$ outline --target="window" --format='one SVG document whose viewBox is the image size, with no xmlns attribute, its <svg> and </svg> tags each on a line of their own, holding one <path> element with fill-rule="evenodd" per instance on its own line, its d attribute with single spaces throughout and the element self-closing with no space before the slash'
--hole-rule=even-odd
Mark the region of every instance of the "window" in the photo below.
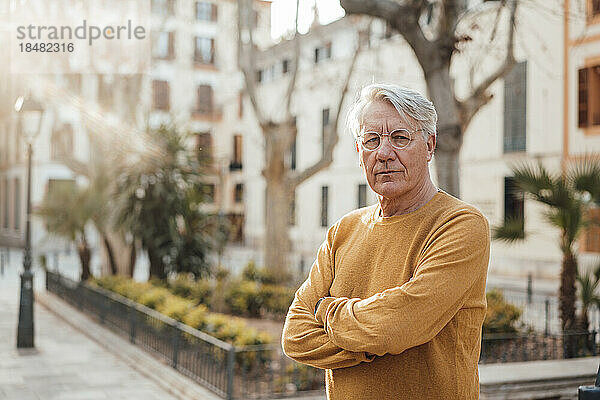
<svg viewBox="0 0 600 400">
<path fill-rule="evenodd" d="M 234 202 L 237 203 L 241 203 L 243 202 L 244 194 L 244 184 L 242 183 L 238 183 L 235 185 L 234 192 Z"/>
<path fill-rule="evenodd" d="M 327 128 L 329 124 L 330 111 L 329 108 L 327 108 L 322 110 L 322 154 L 325 151 L 326 137 Z"/>
<path fill-rule="evenodd" d="M 197 98 L 196 107 L 193 114 L 201 115 L 205 115 L 212 114 L 213 108 L 213 91 L 211 85 L 199 85 L 197 89 Z"/>
<path fill-rule="evenodd" d="M 242 169 L 242 135 L 234 135 L 233 140 L 233 158 L 230 164 L 230 170 L 237 170 Z"/>
<path fill-rule="evenodd" d="M 519 224 L 523 236 L 524 238 L 524 194 L 516 185 L 513 177 L 505 177 L 504 182 L 504 223 L 512 223 Z"/>
<path fill-rule="evenodd" d="M 291 171 L 296 169 L 297 157 L 297 135 L 293 140 L 290 150 L 290 167 Z"/>
<path fill-rule="evenodd" d="M 367 203 L 367 185 L 365 184 L 359 184 L 358 187 L 358 208 L 361 208 L 366 207 Z"/>
<path fill-rule="evenodd" d="M 229 241 L 236 243 L 242 243 L 243 241 L 244 218 L 244 214 L 227 214 L 229 234 Z"/>
<path fill-rule="evenodd" d="M 170 16 L 174 15 L 174 6 L 175 0 L 152 0 L 151 9 L 152 13 L 165 16 Z"/>
<path fill-rule="evenodd" d="M 114 81 L 112 76 L 106 75 L 98 75 L 98 101 L 101 106 L 108 109 L 112 108 L 113 104 L 114 88 Z"/>
<path fill-rule="evenodd" d="M 202 21 L 217 21 L 217 5 L 208 2 L 200 1 L 196 1 L 196 19 Z"/>
<path fill-rule="evenodd" d="M 593 222 L 583 233 L 581 237 L 581 251 L 588 252 L 600 253 L 600 207 L 591 208 L 588 212 L 588 218 Z"/>
<path fill-rule="evenodd" d="M 290 72 L 290 60 L 286 59 L 285 58 L 282 62 L 282 73 L 284 74 L 288 74 L 286 73 Z"/>
<path fill-rule="evenodd" d="M 294 190 L 290 203 L 289 225 L 296 225 L 296 194 Z"/>
<path fill-rule="evenodd" d="M 21 183 L 19 178 L 15 178 L 14 183 L 14 231 L 20 231 L 21 227 Z"/>
<path fill-rule="evenodd" d="M 322 186 L 321 189 L 321 214 L 320 223 L 322 227 L 327 227 L 328 225 L 328 186 Z"/>
<path fill-rule="evenodd" d="M 194 63 L 199 64 L 214 64 L 214 39 L 205 37 L 196 37 L 195 40 Z"/>
<path fill-rule="evenodd" d="M 257 71 L 256 72 L 256 79 L 258 83 L 262 83 L 263 79 L 263 70 L 259 70 Z"/>
<path fill-rule="evenodd" d="M 590 15 L 591 17 L 595 17 L 600 15 L 600 0 L 590 0 L 589 3 L 590 3 L 589 6 Z"/>
<path fill-rule="evenodd" d="M 596 65 L 578 70 L 578 126 L 583 128 L 593 126 L 600 126 L 600 65 Z"/>
<path fill-rule="evenodd" d="M 196 147 L 200 160 L 210 160 L 212 157 L 212 138 L 211 134 L 207 132 L 203 132 L 196 135 Z"/>
<path fill-rule="evenodd" d="M 243 118 L 244 107 L 243 96 L 243 92 L 240 92 L 238 95 L 238 116 L 240 119 Z"/>
<path fill-rule="evenodd" d="M 156 32 L 153 38 L 153 47 L 152 52 L 154 57 L 160 59 L 170 59 L 174 58 L 174 42 L 175 32 Z"/>
<path fill-rule="evenodd" d="M 504 153 L 526 151 L 526 109 L 527 65 L 526 61 L 516 64 L 505 78 L 504 83 Z"/>
<path fill-rule="evenodd" d="M 212 203 L 211 204 L 215 202 L 215 184 L 210 183 L 208 184 L 204 184 L 203 187 L 203 193 L 205 197 L 205 201 L 208 203 Z"/>
<path fill-rule="evenodd" d="M 331 59 L 331 42 L 328 42 L 322 46 L 315 48 L 314 53 L 314 60 L 315 64 L 319 63 L 327 59 Z"/>
<path fill-rule="evenodd" d="M 7 178 L 5 178 L 3 182 L 3 223 L 2 227 L 5 229 L 9 229 L 9 182 Z"/>
<path fill-rule="evenodd" d="M 153 108 L 157 110 L 169 110 L 170 106 L 169 83 L 166 81 L 159 80 L 155 80 L 153 83 Z"/>
<path fill-rule="evenodd" d="M 63 125 L 52 133 L 51 142 L 51 158 L 54 160 L 60 160 L 69 157 L 73 155 L 73 127 L 69 124 Z"/>
</svg>

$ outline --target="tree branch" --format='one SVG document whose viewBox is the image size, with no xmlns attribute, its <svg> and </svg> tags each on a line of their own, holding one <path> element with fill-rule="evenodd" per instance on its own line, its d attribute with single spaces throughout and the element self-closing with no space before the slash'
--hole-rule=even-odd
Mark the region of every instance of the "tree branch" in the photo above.
<svg viewBox="0 0 600 400">
<path fill-rule="evenodd" d="M 438 52 L 438 43 L 429 41 L 424 35 L 419 24 L 419 18 L 429 4 L 423 0 L 412 0 L 402 4 L 392 0 L 340 0 L 341 5 L 345 10 L 347 14 L 362 14 L 382 19 L 390 24 L 392 28 L 399 32 L 412 48 L 417 58 L 425 73 L 435 70 L 444 65 L 436 55 Z"/>
<path fill-rule="evenodd" d="M 245 89 L 253 108 L 259 124 L 263 127 L 269 124 L 261 110 L 257 100 L 256 87 L 255 81 L 256 81 L 255 71 L 254 54 L 253 30 L 252 23 L 249 21 L 252 8 L 247 6 L 248 0 L 238 0 L 238 22 L 238 65 L 244 76 Z M 245 25 L 249 33 L 249 46 L 248 62 L 246 61 L 243 50 L 244 46 L 242 38 L 242 32 Z M 242 14 L 245 14 L 245 20 L 246 24 L 242 23 Z"/>
<path fill-rule="evenodd" d="M 320 159 L 312 165 L 305 169 L 301 172 L 293 175 L 288 179 L 288 187 L 293 190 L 303 182 L 325 168 L 331 165 L 333 161 L 333 152 L 339 140 L 339 124 L 342 108 L 348 92 L 350 83 L 362 45 L 360 41 L 360 32 L 359 34 L 358 44 L 351 61 L 341 93 L 340 100 L 336 112 L 335 122 L 329 126 L 326 130 L 324 151 Z M 369 23 L 369 30 L 371 25 Z"/>
<path fill-rule="evenodd" d="M 293 65 L 292 75 L 289 82 L 286 94 L 286 105 L 285 109 L 286 115 L 285 120 L 290 121 L 292 117 L 291 108 L 291 100 L 294 90 L 298 72 L 300 60 L 300 37 L 298 31 L 299 9 L 299 4 L 300 0 L 296 0 L 296 14 L 295 23 L 294 46 L 294 56 L 292 61 Z"/>
<path fill-rule="evenodd" d="M 492 99 L 492 95 L 487 92 L 490 86 L 497 80 L 507 75 L 510 71 L 516 62 L 514 54 L 515 34 L 515 23 L 516 13 L 518 6 L 518 0 L 509 0 L 507 1 L 510 14 L 509 31 L 506 56 L 504 61 L 499 67 L 477 86 L 469 98 L 462 101 L 458 101 L 458 106 L 461 112 L 461 124 L 464 130 L 477 112 Z"/>
</svg>

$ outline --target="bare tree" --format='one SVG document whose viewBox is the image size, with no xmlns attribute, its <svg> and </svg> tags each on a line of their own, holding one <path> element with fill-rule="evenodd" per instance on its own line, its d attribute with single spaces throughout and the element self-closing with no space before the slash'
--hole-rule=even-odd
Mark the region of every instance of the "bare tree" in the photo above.
<svg viewBox="0 0 600 400">
<path fill-rule="evenodd" d="M 436 155 L 436 164 L 438 184 L 448 192 L 457 196 L 460 194 L 459 177 L 459 154 L 462 144 L 464 134 L 473 116 L 493 98 L 488 90 L 494 82 L 509 73 L 515 63 L 514 48 L 515 18 L 518 0 L 499 0 L 498 17 L 503 9 L 507 9 L 510 14 L 505 59 L 497 68 L 475 86 L 468 97 L 464 99 L 458 99 L 455 93 L 454 80 L 450 73 L 451 63 L 461 44 L 471 38 L 459 32 L 459 23 L 475 11 L 468 8 L 468 0 L 407 0 L 402 2 L 393 0 L 341 0 L 341 5 L 348 14 L 363 14 L 382 19 L 403 36 L 412 49 L 423 71 L 430 98 L 436 106 L 439 116 Z M 433 35 L 425 35 L 424 26 L 433 27 Z M 495 36 L 496 24 L 491 35 Z"/>
<path fill-rule="evenodd" d="M 265 266 L 282 279 L 287 278 L 287 256 L 290 249 L 289 223 L 292 204 L 295 191 L 298 186 L 317 173 L 329 167 L 333 161 L 333 151 L 339 139 L 338 130 L 341 110 L 348 91 L 349 84 L 355 67 L 360 48 L 360 41 L 352 57 L 339 94 L 337 108 L 332 112 L 336 119 L 324 129 L 324 149 L 320 158 L 312 165 L 301 171 L 291 170 L 286 162 L 286 156 L 290 151 L 297 135 L 297 126 L 292 111 L 292 100 L 297 89 L 296 84 L 299 71 L 301 48 L 301 38 L 298 34 L 298 12 L 296 12 L 296 31 L 292 41 L 293 54 L 290 60 L 292 68 L 284 98 L 277 104 L 282 104 L 284 108 L 283 117 L 279 119 L 266 113 L 257 92 L 256 71 L 256 59 L 258 52 L 254 43 L 253 32 L 251 0 L 238 0 L 238 62 L 244 77 L 245 92 L 249 99 L 257 119 L 264 141 L 264 167 L 261 173 L 266 182 L 266 212 L 264 242 Z M 296 11 L 298 11 L 299 0 L 297 0 Z"/>
</svg>

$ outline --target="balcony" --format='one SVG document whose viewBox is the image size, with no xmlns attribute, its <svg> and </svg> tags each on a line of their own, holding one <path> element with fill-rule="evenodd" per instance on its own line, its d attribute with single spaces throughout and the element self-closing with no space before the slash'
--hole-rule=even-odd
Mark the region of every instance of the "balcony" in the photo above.
<svg viewBox="0 0 600 400">
<path fill-rule="evenodd" d="M 191 118 L 197 121 L 212 122 L 221 122 L 223 115 L 222 108 L 218 107 L 220 108 L 216 108 L 209 110 L 203 110 L 193 109 L 191 112 Z"/>
</svg>

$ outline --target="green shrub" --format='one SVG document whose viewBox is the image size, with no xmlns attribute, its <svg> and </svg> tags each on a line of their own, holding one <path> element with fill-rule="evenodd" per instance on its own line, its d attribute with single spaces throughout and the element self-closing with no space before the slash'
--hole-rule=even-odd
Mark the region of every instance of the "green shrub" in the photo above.
<svg viewBox="0 0 600 400">
<path fill-rule="evenodd" d="M 277 283 L 277 280 L 273 273 L 265 268 L 259 268 L 255 265 L 254 261 L 250 261 L 246 266 L 242 272 L 242 279 L 248 281 L 252 281 L 265 284 L 273 284 Z"/>
<path fill-rule="evenodd" d="M 204 330 L 206 323 L 206 318 L 208 314 L 208 310 L 206 306 L 202 305 L 198 305 L 190 310 L 183 318 L 182 322 L 189 326 L 199 330 Z"/>
<path fill-rule="evenodd" d="M 522 310 L 514 305 L 507 302 L 506 301 L 501 291 L 497 290 L 492 290 L 486 293 L 487 305 L 486 317 L 483 326 L 483 333 L 514 333 L 518 332 L 517 324 L 522 314 Z"/>
<path fill-rule="evenodd" d="M 128 280 L 126 277 L 118 275 L 108 275 L 97 278 L 94 278 L 89 281 L 94 284 L 100 287 L 105 288 L 103 289 L 114 291 L 115 286 L 124 282 Z"/>
<path fill-rule="evenodd" d="M 168 287 L 173 294 L 179 296 L 189 298 L 191 295 L 194 284 L 194 280 L 184 274 L 180 274 L 174 279 L 168 282 Z"/>
<path fill-rule="evenodd" d="M 164 302 L 157 305 L 156 310 L 165 315 L 178 321 L 182 322 L 185 315 L 192 309 L 194 304 L 190 301 L 177 296 L 170 295 L 165 298 Z"/>
<path fill-rule="evenodd" d="M 156 287 L 149 290 L 142 295 L 138 300 L 138 302 L 150 308 L 155 309 L 164 303 L 167 297 L 171 295 L 168 289 L 162 288 L 156 288 Z"/>
<path fill-rule="evenodd" d="M 206 332 L 211 333 L 215 333 L 224 326 L 227 325 L 232 318 L 222 314 L 215 313 L 211 313 L 206 316 L 205 321 L 205 326 Z"/>
<path fill-rule="evenodd" d="M 229 309 L 232 314 L 253 317 L 260 317 L 263 304 L 263 297 L 261 296 L 259 284 L 253 281 L 236 281 L 230 283 L 225 291 L 224 300 Z"/>
<path fill-rule="evenodd" d="M 208 308 L 211 304 L 211 300 L 213 295 L 213 288 L 210 282 L 203 280 L 197 280 L 194 284 L 191 290 L 190 298 L 195 301 L 199 304 L 205 304 Z"/>
<path fill-rule="evenodd" d="M 293 289 L 278 285 L 263 285 L 260 289 L 260 295 L 263 300 L 263 305 L 265 312 L 279 316 L 284 316 L 287 312 L 294 298 L 295 292 Z"/>
<path fill-rule="evenodd" d="M 153 289 L 153 287 L 150 283 L 146 282 L 143 283 L 137 282 L 131 279 L 126 279 L 114 286 L 112 290 L 121 295 L 130 299 L 134 301 L 138 301 L 141 296 L 147 292 Z"/>
</svg>

